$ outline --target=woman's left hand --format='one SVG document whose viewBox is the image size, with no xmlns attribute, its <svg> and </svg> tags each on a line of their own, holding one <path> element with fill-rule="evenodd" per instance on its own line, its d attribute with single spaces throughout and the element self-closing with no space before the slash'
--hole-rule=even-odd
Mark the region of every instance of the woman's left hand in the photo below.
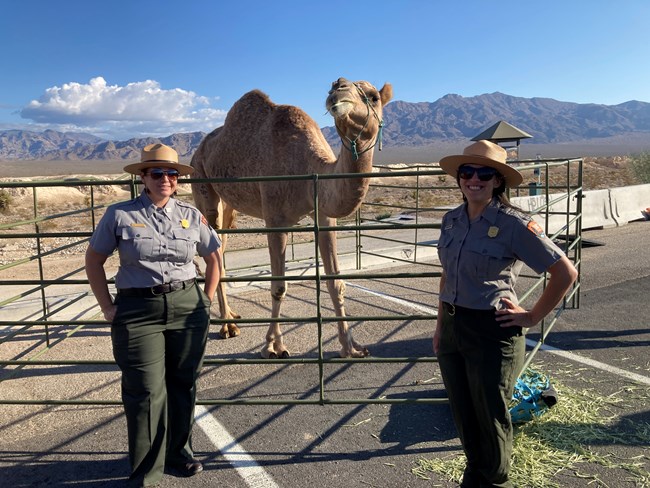
<svg viewBox="0 0 650 488">
<path fill-rule="evenodd" d="M 495 313 L 497 321 L 501 323 L 501 327 L 507 327 L 518 326 L 526 328 L 529 328 L 535 325 L 532 320 L 530 312 L 515 304 L 510 300 L 502 297 L 501 302 L 505 307 L 504 309 L 498 310 Z"/>
</svg>

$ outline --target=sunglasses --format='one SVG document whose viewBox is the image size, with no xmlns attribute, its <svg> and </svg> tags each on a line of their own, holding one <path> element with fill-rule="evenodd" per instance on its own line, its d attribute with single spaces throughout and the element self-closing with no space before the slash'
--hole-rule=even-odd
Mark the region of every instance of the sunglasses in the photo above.
<svg viewBox="0 0 650 488">
<path fill-rule="evenodd" d="M 481 167 L 477 168 L 465 165 L 463 165 L 458 168 L 458 175 L 460 179 L 468 180 L 472 178 L 476 173 L 480 181 L 488 181 L 492 179 L 492 178 L 499 173 L 496 169 L 488 167 Z"/>
<path fill-rule="evenodd" d="M 153 169 L 145 173 L 154 180 L 159 180 L 165 175 L 171 180 L 177 179 L 179 175 L 179 171 L 172 169 L 167 170 L 159 169 Z"/>
</svg>

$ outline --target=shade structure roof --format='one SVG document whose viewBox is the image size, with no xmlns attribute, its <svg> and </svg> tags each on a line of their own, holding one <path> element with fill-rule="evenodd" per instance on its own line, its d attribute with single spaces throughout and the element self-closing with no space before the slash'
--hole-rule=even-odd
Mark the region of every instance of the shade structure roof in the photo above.
<svg viewBox="0 0 650 488">
<path fill-rule="evenodd" d="M 499 121 L 472 139 L 472 141 L 487 140 L 495 142 L 502 141 L 518 141 L 522 139 L 534 137 L 504 121 Z"/>
</svg>

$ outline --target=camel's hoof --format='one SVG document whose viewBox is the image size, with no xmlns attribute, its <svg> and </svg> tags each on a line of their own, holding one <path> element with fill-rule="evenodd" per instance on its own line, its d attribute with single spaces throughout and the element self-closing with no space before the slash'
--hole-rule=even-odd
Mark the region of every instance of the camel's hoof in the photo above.
<svg viewBox="0 0 650 488">
<path fill-rule="evenodd" d="M 341 350 L 340 357 L 345 358 L 351 357 L 352 358 L 361 358 L 368 357 L 370 354 L 369 350 L 364 347 L 359 350 L 355 349 L 348 353 L 344 353 L 346 352 Z"/>
<path fill-rule="evenodd" d="M 283 351 L 280 355 L 280 356 L 275 352 L 271 352 L 266 355 L 262 354 L 262 358 L 267 359 L 286 359 L 290 357 L 290 355 L 288 351 Z"/>
<path fill-rule="evenodd" d="M 240 331 L 239 329 L 236 325 L 232 324 L 226 324 L 225 326 L 220 329 L 219 336 L 223 339 L 233 338 L 240 335 Z"/>
</svg>

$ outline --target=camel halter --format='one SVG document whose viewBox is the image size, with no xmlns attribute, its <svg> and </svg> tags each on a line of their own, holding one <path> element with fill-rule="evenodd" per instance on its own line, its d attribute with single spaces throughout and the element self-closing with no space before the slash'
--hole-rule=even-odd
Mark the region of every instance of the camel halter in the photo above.
<svg viewBox="0 0 650 488">
<path fill-rule="evenodd" d="M 367 114 L 366 119 L 362 128 L 358 135 L 353 139 L 351 139 L 346 136 L 345 137 L 350 144 L 350 148 L 346 146 L 342 136 L 341 138 L 342 146 L 349 150 L 352 154 L 355 161 L 359 158 L 359 156 L 378 145 L 378 150 L 381 151 L 382 147 L 383 120 L 380 119 L 367 96 L 361 87 L 357 83 L 353 83 L 357 89 L 367 107 Z M 370 113 L 371 111 L 379 123 L 379 130 L 375 142 L 365 149 L 359 152 L 357 149 L 357 141 L 367 126 L 370 118 Z M 335 121 L 335 126 L 338 128 Z"/>
</svg>

